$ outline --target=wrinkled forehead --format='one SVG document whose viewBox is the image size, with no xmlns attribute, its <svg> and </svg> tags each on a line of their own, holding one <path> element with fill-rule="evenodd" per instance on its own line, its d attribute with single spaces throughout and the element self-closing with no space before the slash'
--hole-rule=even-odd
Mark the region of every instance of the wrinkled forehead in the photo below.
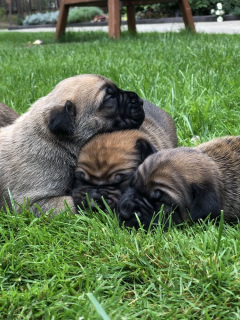
<svg viewBox="0 0 240 320">
<path fill-rule="evenodd" d="M 150 156 L 140 165 L 138 170 L 140 176 L 142 176 L 148 185 L 160 185 L 162 184 L 171 185 L 171 188 L 179 188 L 187 183 L 201 182 L 205 179 L 207 171 L 211 176 L 211 170 L 209 170 L 208 162 L 206 156 L 200 153 L 193 149 L 183 147 L 183 148 L 170 149 L 162 150 L 155 154 Z"/>
<path fill-rule="evenodd" d="M 139 163 L 139 155 L 133 144 L 129 143 L 116 143 L 116 134 L 104 134 L 95 137 L 86 145 L 84 146 L 79 155 L 77 162 L 77 171 L 82 169 L 91 175 L 96 176 L 106 175 L 108 173 L 109 175 L 113 173 L 125 171 L 134 171 Z"/>
<path fill-rule="evenodd" d="M 90 139 L 82 149 L 79 156 L 79 161 L 85 157 L 85 158 L 89 156 L 93 159 L 103 158 L 103 159 L 116 157 L 117 159 L 121 158 L 125 158 L 128 154 L 133 154 L 138 153 L 137 151 L 136 145 L 138 138 L 142 138 L 143 136 L 139 131 L 135 130 L 124 130 L 122 131 L 116 131 L 111 133 L 107 133 L 99 134 Z"/>
<path fill-rule="evenodd" d="M 99 171 L 105 170 L 112 171 L 120 170 L 125 169 L 129 169 L 136 166 L 136 164 L 138 161 L 138 157 L 137 153 L 133 150 L 122 150 L 116 147 L 109 149 L 98 147 L 94 147 L 94 144 L 92 149 L 88 148 L 81 151 L 77 161 L 77 167 L 89 171 L 97 173 Z"/>
<path fill-rule="evenodd" d="M 171 161 L 169 158 L 169 162 L 167 164 L 163 162 L 162 161 L 160 154 L 156 153 L 156 154 L 151 155 L 147 158 L 145 160 L 142 164 L 140 164 L 134 175 L 134 184 L 137 188 L 140 187 L 140 189 L 143 185 L 149 188 L 157 185 L 158 183 L 163 181 L 163 179 L 167 178 L 172 175 L 174 170 L 171 165 Z"/>
<path fill-rule="evenodd" d="M 77 76 L 66 79 L 62 81 L 56 86 L 54 90 L 67 90 L 65 91 L 72 90 L 86 90 L 101 89 L 104 85 L 112 83 L 110 81 L 100 76 L 92 75 L 80 75 L 82 76 Z"/>
<path fill-rule="evenodd" d="M 70 100 L 74 102 L 74 99 L 81 97 L 87 99 L 91 97 L 92 99 L 96 98 L 101 99 L 105 94 L 105 88 L 110 86 L 111 87 L 117 87 L 113 82 L 106 78 L 98 75 L 87 74 L 85 75 L 81 75 L 68 78 L 62 81 L 56 85 L 52 92 L 50 92 L 49 96 L 54 96 L 57 100 L 57 98 L 61 99 L 61 98 Z"/>
</svg>

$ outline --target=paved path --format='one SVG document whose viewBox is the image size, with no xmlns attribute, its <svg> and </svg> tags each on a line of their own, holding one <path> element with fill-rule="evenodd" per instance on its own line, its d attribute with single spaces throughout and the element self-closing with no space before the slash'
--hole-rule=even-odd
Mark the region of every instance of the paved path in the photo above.
<svg viewBox="0 0 240 320">
<path fill-rule="evenodd" d="M 235 21 L 213 22 L 195 22 L 195 25 L 197 32 L 212 33 L 240 34 L 240 20 L 233 20 Z M 184 23 L 173 22 L 171 23 L 147 24 L 137 24 L 137 32 L 151 32 L 155 31 L 160 32 L 167 32 L 171 31 L 173 32 L 177 32 L 182 29 L 184 29 Z M 100 30 L 108 32 L 108 26 L 80 26 L 76 27 L 69 27 L 65 30 L 70 31 L 91 31 Z M 51 27 L 47 28 L 31 28 L 15 30 L 2 30 L 0 31 L 17 32 L 55 32 L 55 28 Z M 120 28 L 123 30 L 127 30 L 127 26 L 124 25 Z"/>
</svg>

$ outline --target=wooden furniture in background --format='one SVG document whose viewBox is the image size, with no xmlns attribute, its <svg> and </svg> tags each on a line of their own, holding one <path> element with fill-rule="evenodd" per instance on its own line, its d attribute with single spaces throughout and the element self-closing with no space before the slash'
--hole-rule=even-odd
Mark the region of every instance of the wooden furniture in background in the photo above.
<svg viewBox="0 0 240 320">
<path fill-rule="evenodd" d="M 109 37 L 114 38 L 120 38 L 120 0 L 62 0 L 61 2 L 58 20 L 57 23 L 55 35 L 55 39 L 64 34 L 66 29 L 68 13 L 70 7 L 81 6 L 89 6 L 108 7 L 108 19 Z M 191 10 L 188 0 L 122 0 L 121 5 L 127 7 L 127 18 L 128 30 L 132 32 L 136 32 L 136 31 L 135 5 L 147 5 L 159 3 L 164 2 L 164 3 L 171 2 L 178 2 L 185 26 L 188 29 L 196 32 Z"/>
</svg>

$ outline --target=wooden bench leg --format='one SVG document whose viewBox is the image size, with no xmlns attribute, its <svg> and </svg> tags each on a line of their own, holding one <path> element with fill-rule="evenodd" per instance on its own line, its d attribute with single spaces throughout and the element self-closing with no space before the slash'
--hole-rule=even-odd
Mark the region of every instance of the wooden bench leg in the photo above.
<svg viewBox="0 0 240 320">
<path fill-rule="evenodd" d="M 64 0 L 61 1 L 61 2 L 58 19 L 56 27 L 55 36 L 55 40 L 57 40 L 59 36 L 64 35 L 67 23 L 67 19 L 69 11 L 69 6 L 67 6 L 64 4 Z"/>
<path fill-rule="evenodd" d="M 135 10 L 135 6 L 127 6 L 127 18 L 128 30 L 131 32 L 135 33 L 136 31 L 136 23 Z"/>
<path fill-rule="evenodd" d="M 113 38 L 115 39 L 120 37 L 120 1 L 118 0 L 108 0 L 108 21 L 109 33 L 109 37 Z"/>
<path fill-rule="evenodd" d="M 186 28 L 191 30 L 195 33 L 196 31 L 192 15 L 191 6 L 190 8 L 189 1 L 187 0 L 179 0 L 179 4 L 180 8 L 184 23 Z"/>
</svg>

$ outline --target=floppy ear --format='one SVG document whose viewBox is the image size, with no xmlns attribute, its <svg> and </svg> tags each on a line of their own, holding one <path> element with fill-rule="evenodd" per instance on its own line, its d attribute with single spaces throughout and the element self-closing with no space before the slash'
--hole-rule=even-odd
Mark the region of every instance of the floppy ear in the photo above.
<svg viewBox="0 0 240 320">
<path fill-rule="evenodd" d="M 140 159 L 142 163 L 148 156 L 152 155 L 152 154 L 157 152 L 156 148 L 154 147 L 152 143 L 145 139 L 141 138 L 137 140 L 135 147 L 140 153 Z"/>
<path fill-rule="evenodd" d="M 67 100 L 63 109 L 59 110 L 54 110 L 50 115 L 48 127 L 51 132 L 56 135 L 64 135 L 69 136 L 73 135 L 75 127 L 76 106 L 75 108 L 75 106 L 71 101 Z"/>
<path fill-rule="evenodd" d="M 195 184 L 192 184 L 193 200 L 192 207 L 191 205 L 190 212 L 193 221 L 195 222 L 199 220 L 200 219 L 205 219 L 209 214 L 211 219 L 213 219 L 219 217 L 221 212 L 220 200 L 217 195 L 214 185 L 209 185 L 206 187 L 201 187 Z"/>
</svg>

